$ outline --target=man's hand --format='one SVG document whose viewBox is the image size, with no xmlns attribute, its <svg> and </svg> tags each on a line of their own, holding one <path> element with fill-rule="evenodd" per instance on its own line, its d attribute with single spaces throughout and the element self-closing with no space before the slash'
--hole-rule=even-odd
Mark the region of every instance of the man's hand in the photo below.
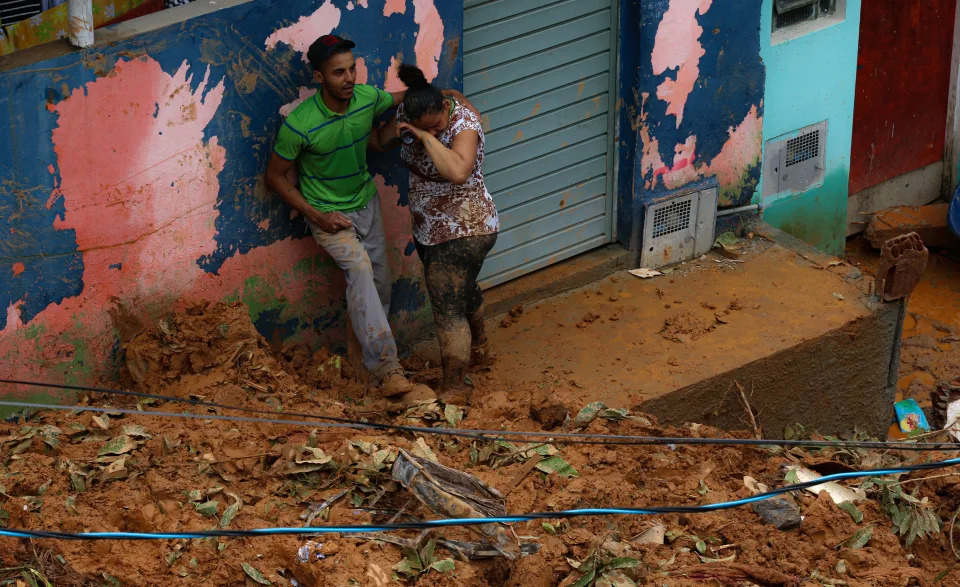
<svg viewBox="0 0 960 587">
<path fill-rule="evenodd" d="M 339 212 L 330 212 L 324 213 L 311 207 L 311 209 L 307 211 L 306 218 L 325 232 L 332 234 L 352 227 L 351 221 L 343 214 Z"/>
</svg>

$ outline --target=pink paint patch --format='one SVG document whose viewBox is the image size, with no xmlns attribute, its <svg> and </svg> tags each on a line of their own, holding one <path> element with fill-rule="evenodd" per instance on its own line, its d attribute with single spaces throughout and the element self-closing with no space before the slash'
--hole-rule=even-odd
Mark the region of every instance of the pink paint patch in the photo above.
<svg viewBox="0 0 960 587">
<path fill-rule="evenodd" d="M 368 69 L 364 58 L 361 57 L 356 59 L 356 63 L 357 73 L 356 83 L 361 84 L 366 84 L 368 80 Z"/>
<path fill-rule="evenodd" d="M 439 61 L 443 46 L 444 25 L 433 0 L 413 0 L 415 10 L 414 21 L 419 25 L 419 29 L 415 46 L 415 52 L 417 59 L 417 64 L 424 73 L 427 80 L 432 81 L 437 77 L 439 69 Z"/>
<path fill-rule="evenodd" d="M 327 0 L 315 11 L 309 15 L 302 17 L 294 24 L 276 31 L 265 39 L 265 45 L 267 49 L 274 49 L 278 42 L 283 42 L 302 54 L 303 61 L 307 60 L 306 56 L 309 46 L 319 37 L 331 33 L 340 23 L 341 13 L 340 9 L 333 5 L 331 0 Z"/>
<path fill-rule="evenodd" d="M 347 10 L 349 11 L 353 11 L 355 7 L 353 3 L 354 2 L 348 2 L 346 6 Z"/>
<path fill-rule="evenodd" d="M 685 143 L 679 144 L 675 147 L 675 154 L 673 164 L 669 169 L 662 169 L 661 172 L 664 184 L 668 189 L 676 189 L 699 178 L 699 171 L 694 166 L 696 154 L 696 136 L 692 135 L 686 139 Z"/>
<path fill-rule="evenodd" d="M 406 0 L 386 0 L 383 13 L 386 18 L 394 14 L 405 14 L 406 8 Z"/>
<path fill-rule="evenodd" d="M 657 96 L 668 103 L 667 114 L 674 114 L 677 119 L 677 128 L 681 124 L 686 101 L 699 76 L 699 60 L 706 53 L 699 41 L 703 30 L 696 20 L 696 14 L 704 15 L 711 5 L 713 0 L 671 0 L 670 5 L 665 13 L 656 33 L 654 49 L 651 54 L 651 61 L 655 75 L 660 75 L 668 70 L 677 69 L 676 78 L 666 80 L 657 88 Z"/>
<path fill-rule="evenodd" d="M 317 88 L 310 88 L 301 86 L 299 89 L 299 97 L 293 101 L 282 106 L 279 110 L 280 114 L 285 117 L 289 116 L 290 113 L 305 100 L 313 96 L 317 92 Z"/>
<path fill-rule="evenodd" d="M 21 262 L 17 262 L 12 264 L 12 272 L 14 276 L 18 276 L 25 271 L 25 265 Z"/>
<path fill-rule="evenodd" d="M 358 5 L 363 8 L 368 8 L 368 0 L 358 0 Z"/>
<path fill-rule="evenodd" d="M 762 145 L 762 129 L 763 119 L 758 114 L 758 106 L 753 105 L 739 126 L 728 128 L 729 138 L 722 147 L 721 152 L 710 162 L 709 173 L 716 175 L 721 185 L 731 187 L 737 185 L 750 166 L 756 164 L 761 155 Z"/>
<path fill-rule="evenodd" d="M 55 173 L 55 169 L 53 165 L 51 164 L 49 165 L 48 166 L 48 171 L 51 175 Z"/>
<path fill-rule="evenodd" d="M 391 57 L 391 62 L 386 75 L 386 80 L 384 86 L 384 90 L 387 92 L 400 92 L 407 89 L 405 84 L 398 78 L 398 67 L 402 60 L 397 56 Z"/>
<path fill-rule="evenodd" d="M 262 230 L 266 230 L 269 228 L 270 224 L 270 220 L 269 219 L 265 219 L 258 223 L 257 225 L 258 229 Z"/>
</svg>

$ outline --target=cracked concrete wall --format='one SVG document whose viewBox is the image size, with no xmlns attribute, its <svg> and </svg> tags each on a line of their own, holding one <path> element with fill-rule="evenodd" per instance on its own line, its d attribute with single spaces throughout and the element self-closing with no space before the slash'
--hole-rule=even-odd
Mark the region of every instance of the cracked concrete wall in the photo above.
<svg viewBox="0 0 960 587">
<path fill-rule="evenodd" d="M 0 105 L 9 139 L 0 148 L 0 375 L 60 382 L 88 382 L 111 377 L 118 352 L 117 308 L 148 325 L 188 300 L 243 300 L 257 328 L 273 343 L 340 344 L 344 337 L 343 274 L 312 240 L 301 219 L 264 189 L 262 177 L 282 115 L 314 92 L 304 51 L 316 37 L 333 31 L 356 41 L 360 80 L 389 89 L 398 87 L 394 65 L 405 56 L 416 61 L 440 87 L 460 87 L 462 4 L 448 0 L 311 0 L 297 3 L 254 0 L 105 45 L 0 72 Z M 392 320 L 401 342 L 430 324 L 420 266 L 413 247 L 406 201 L 407 176 L 395 155 L 372 159 L 371 167 L 382 198 L 394 276 Z"/>
</svg>

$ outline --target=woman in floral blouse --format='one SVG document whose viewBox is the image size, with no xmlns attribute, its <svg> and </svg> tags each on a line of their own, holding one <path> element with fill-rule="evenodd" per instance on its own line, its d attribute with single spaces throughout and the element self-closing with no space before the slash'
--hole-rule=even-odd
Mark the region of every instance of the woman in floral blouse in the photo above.
<svg viewBox="0 0 960 587">
<path fill-rule="evenodd" d="M 410 172 L 409 202 L 416 248 L 424 266 L 426 284 L 437 326 L 443 365 L 443 390 L 448 393 L 463 394 L 468 402 L 471 389 L 466 383 L 467 368 L 472 365 L 493 363 L 484 329 L 484 301 L 477 279 L 486 255 L 494 246 L 499 228 L 498 214 L 492 198 L 485 187 L 482 171 L 484 137 L 479 115 L 469 107 L 443 94 L 426 80 L 421 70 L 414 66 L 400 65 L 399 76 L 408 88 L 394 120 L 379 130 L 377 143 L 385 146 L 399 138 L 403 139 L 401 158 Z"/>
</svg>

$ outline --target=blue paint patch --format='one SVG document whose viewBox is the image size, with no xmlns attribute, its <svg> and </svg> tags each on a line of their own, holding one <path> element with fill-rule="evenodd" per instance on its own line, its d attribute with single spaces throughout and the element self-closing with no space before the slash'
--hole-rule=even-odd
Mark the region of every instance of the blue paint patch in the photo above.
<svg viewBox="0 0 960 587">
<path fill-rule="evenodd" d="M 405 248 L 404 253 L 405 256 L 412 256 L 416 249 L 416 245 L 413 239 L 411 239 Z"/>
<path fill-rule="evenodd" d="M 122 268 L 122 263 L 115 263 L 108 266 L 111 269 L 121 270 Z"/>
<path fill-rule="evenodd" d="M 299 328 L 299 320 L 296 318 L 292 318 L 285 321 L 281 321 L 281 316 L 282 308 L 279 307 L 262 311 L 254 322 L 256 328 L 271 344 L 275 348 L 280 348 L 285 340 L 297 332 Z"/>
<path fill-rule="evenodd" d="M 394 282 L 392 287 L 390 308 L 392 314 L 402 311 L 411 312 L 415 312 L 422 308 L 426 302 L 426 296 L 421 287 L 420 282 L 408 277 L 401 277 Z"/>
</svg>

